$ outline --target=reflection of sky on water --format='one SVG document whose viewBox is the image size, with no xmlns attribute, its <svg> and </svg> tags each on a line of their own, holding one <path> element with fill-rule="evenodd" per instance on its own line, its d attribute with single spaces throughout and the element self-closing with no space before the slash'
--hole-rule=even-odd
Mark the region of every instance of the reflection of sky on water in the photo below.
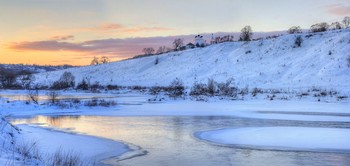
<svg viewBox="0 0 350 166">
<path fill-rule="evenodd" d="M 339 124 L 332 122 L 307 122 L 247 119 L 231 117 L 210 116 L 192 117 L 162 117 L 158 116 L 148 117 L 118 117 L 96 116 L 64 116 L 52 117 L 38 116 L 30 119 L 20 119 L 12 121 L 15 124 L 24 123 L 35 124 L 39 124 L 60 129 L 117 140 L 120 140 L 140 146 L 145 150 L 149 152 L 147 155 L 123 161 L 120 163 L 130 165 L 233 165 L 284 165 L 288 166 L 297 165 L 345 165 L 350 162 L 350 154 L 321 153 L 309 152 L 273 151 L 232 148 L 213 145 L 200 141 L 193 136 L 193 132 L 221 128 L 232 127 L 295 126 L 320 127 L 339 127 L 350 128 L 350 123 L 345 123 Z"/>
</svg>

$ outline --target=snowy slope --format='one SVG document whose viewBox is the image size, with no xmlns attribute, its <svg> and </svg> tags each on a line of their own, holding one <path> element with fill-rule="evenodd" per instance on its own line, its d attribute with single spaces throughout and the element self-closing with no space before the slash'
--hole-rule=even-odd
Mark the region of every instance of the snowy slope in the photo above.
<svg viewBox="0 0 350 166">
<path fill-rule="evenodd" d="M 195 82 L 201 82 L 206 83 L 208 78 L 212 78 L 217 82 L 225 81 L 230 78 L 234 78 L 237 86 L 242 87 L 248 86 L 251 88 L 255 87 L 264 88 L 309 88 L 313 86 L 344 91 L 349 93 L 350 71 L 346 60 L 350 55 L 350 29 L 338 31 L 331 31 L 323 33 L 311 34 L 301 34 L 304 40 L 301 47 L 297 48 L 293 48 L 296 35 L 286 35 L 273 39 L 268 39 L 246 43 L 242 42 L 231 42 L 212 45 L 207 47 L 175 52 L 159 55 L 159 64 L 155 65 L 156 56 L 110 63 L 102 65 L 81 67 L 58 71 L 36 74 L 36 82 L 45 85 L 49 85 L 60 77 L 64 71 L 72 72 L 76 78 L 76 82 L 80 82 L 84 78 L 88 78 L 92 84 L 96 81 L 103 85 L 113 84 L 114 85 L 131 86 L 135 85 L 150 86 L 158 85 L 163 86 L 169 85 L 171 81 L 177 77 L 183 80 L 186 86 L 190 86 Z"/>
</svg>

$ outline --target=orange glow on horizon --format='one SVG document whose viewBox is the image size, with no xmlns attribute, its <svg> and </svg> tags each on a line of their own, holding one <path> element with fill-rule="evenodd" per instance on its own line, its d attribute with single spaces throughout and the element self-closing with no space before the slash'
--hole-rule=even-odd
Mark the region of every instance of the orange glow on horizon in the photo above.
<svg viewBox="0 0 350 166">
<path fill-rule="evenodd" d="M 4 50 L 0 50 L 0 63 L 7 64 L 23 64 L 50 65 L 63 65 L 67 64 L 77 66 L 82 66 L 89 65 L 92 59 L 93 55 L 89 55 L 89 53 L 83 52 L 61 51 L 56 52 L 48 51 L 22 51 Z M 118 61 L 124 59 L 122 58 L 110 58 L 112 62 L 113 61 Z M 102 55 L 95 55 L 97 57 L 104 56 Z"/>
</svg>

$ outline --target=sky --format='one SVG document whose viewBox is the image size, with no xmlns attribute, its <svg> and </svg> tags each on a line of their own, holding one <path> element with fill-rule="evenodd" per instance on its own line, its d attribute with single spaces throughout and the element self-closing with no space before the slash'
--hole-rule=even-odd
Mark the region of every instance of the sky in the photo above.
<svg viewBox="0 0 350 166">
<path fill-rule="evenodd" d="M 232 33 L 239 32 L 245 25 L 250 25 L 254 32 L 266 32 L 285 31 L 292 26 L 300 26 L 305 29 L 316 23 L 341 21 L 346 16 L 350 16 L 350 0 L 344 0 L 37 0 L 0 0 L 0 63 L 16 63 L 50 65 L 70 64 L 75 65 L 88 65 L 93 57 L 107 56 L 114 61 L 124 59 L 141 54 L 142 48 L 147 47 L 171 46 L 172 40 L 178 37 L 184 38 L 186 42 L 190 42 L 195 34 L 205 34 L 206 39 L 210 37 L 211 32 L 218 36 L 220 32 Z"/>
</svg>

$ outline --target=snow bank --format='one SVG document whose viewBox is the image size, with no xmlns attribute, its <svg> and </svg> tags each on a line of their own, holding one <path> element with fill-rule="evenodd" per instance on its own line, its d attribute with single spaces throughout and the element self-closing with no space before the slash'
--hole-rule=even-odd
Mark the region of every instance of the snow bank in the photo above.
<svg viewBox="0 0 350 166">
<path fill-rule="evenodd" d="M 39 128 L 26 125 L 16 125 L 22 130 L 21 134 L 24 141 L 29 142 L 27 141 L 36 142 L 41 153 L 46 154 L 53 154 L 59 149 L 65 152 L 72 152 L 78 154 L 83 160 L 92 162 L 101 160 L 116 156 L 122 155 L 130 150 L 125 144 L 121 143 L 115 141 L 102 138 L 92 137 L 94 136 L 79 135 L 61 132 L 48 129 Z"/>
<path fill-rule="evenodd" d="M 13 153 L 14 149 L 14 145 L 13 144 L 19 134 L 19 130 L 15 127 L 13 126 L 6 120 L 5 119 L 1 113 L 0 114 L 0 165 L 2 165 L 17 164 L 13 161 L 14 162 L 9 162 L 15 155 L 15 153 Z"/>
<path fill-rule="evenodd" d="M 266 149 L 289 150 L 289 149 L 296 150 L 302 150 L 311 151 L 315 150 L 320 151 L 339 151 L 350 152 L 350 129 L 328 128 L 318 128 L 296 127 L 254 127 L 250 128 L 226 129 L 200 132 L 195 135 L 201 139 L 219 144 L 228 145 L 247 147 L 259 148 Z"/>
</svg>

